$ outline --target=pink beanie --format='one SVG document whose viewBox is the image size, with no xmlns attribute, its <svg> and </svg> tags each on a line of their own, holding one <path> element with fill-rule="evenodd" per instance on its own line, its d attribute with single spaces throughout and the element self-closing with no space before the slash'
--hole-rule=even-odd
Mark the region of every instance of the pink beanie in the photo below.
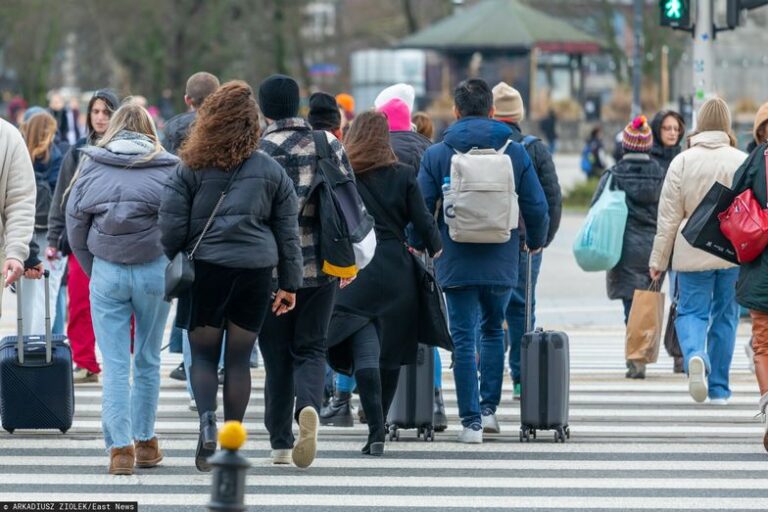
<svg viewBox="0 0 768 512">
<path fill-rule="evenodd" d="M 390 131 L 411 131 L 411 120 L 410 111 L 407 104 L 402 100 L 398 98 L 394 98 L 384 104 L 378 108 L 378 111 L 384 113 L 387 117 Z"/>
</svg>

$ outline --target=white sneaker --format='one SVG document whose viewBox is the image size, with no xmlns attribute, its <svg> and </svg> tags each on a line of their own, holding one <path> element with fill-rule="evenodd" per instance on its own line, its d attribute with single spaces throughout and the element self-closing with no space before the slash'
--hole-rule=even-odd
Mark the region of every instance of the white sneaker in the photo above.
<svg viewBox="0 0 768 512">
<path fill-rule="evenodd" d="M 276 465 L 287 465 L 291 464 L 292 460 L 292 449 L 274 449 L 271 451 L 272 463 Z"/>
<path fill-rule="evenodd" d="M 688 370 L 689 392 L 693 399 L 698 403 L 702 403 L 707 399 L 708 393 L 708 385 L 706 377 L 706 369 L 704 361 L 700 356 L 693 356 L 688 363 Z"/>
<path fill-rule="evenodd" d="M 708 403 L 711 405 L 724 406 L 729 404 L 729 399 L 725 398 L 713 398 L 715 399 L 710 399 Z"/>
<path fill-rule="evenodd" d="M 300 411 L 298 419 L 299 429 L 299 435 L 292 451 L 292 459 L 295 465 L 300 468 L 305 468 L 310 466 L 316 457 L 317 445 L 317 440 L 319 425 L 319 416 L 313 407 L 307 406 Z"/>
<path fill-rule="evenodd" d="M 458 442 L 462 443 L 471 444 L 482 444 L 483 440 L 483 427 L 479 424 L 473 424 L 468 427 L 463 427 L 462 431 L 458 436 Z"/>
<path fill-rule="evenodd" d="M 745 353 L 749 364 L 750 370 L 753 374 L 755 373 L 754 352 L 752 345 L 752 337 L 748 341 L 744 346 Z"/>
<path fill-rule="evenodd" d="M 482 422 L 482 431 L 485 433 L 500 434 L 500 427 L 495 413 L 494 413 L 489 410 L 485 410 L 481 416 Z"/>
</svg>

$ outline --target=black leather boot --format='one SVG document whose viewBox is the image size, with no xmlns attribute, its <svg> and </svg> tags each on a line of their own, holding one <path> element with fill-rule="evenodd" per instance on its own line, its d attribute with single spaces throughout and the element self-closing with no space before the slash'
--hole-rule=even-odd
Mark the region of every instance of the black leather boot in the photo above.
<svg viewBox="0 0 768 512">
<path fill-rule="evenodd" d="M 381 456 L 384 451 L 384 444 L 386 435 L 384 425 L 384 418 L 382 406 L 382 396 L 380 375 L 378 369 L 374 368 L 369 368 L 356 371 L 355 376 L 359 391 L 359 397 L 367 418 L 369 433 L 367 442 L 361 450 L 363 454 L 375 456 Z"/>
<path fill-rule="evenodd" d="M 433 427 L 436 432 L 441 432 L 447 430 L 447 420 L 442 392 L 441 388 L 436 388 L 435 391 L 434 407 L 433 412 Z"/>
<path fill-rule="evenodd" d="M 214 454 L 217 446 L 217 436 L 216 413 L 211 410 L 200 415 L 200 430 L 198 444 L 195 456 L 195 464 L 198 470 L 202 472 L 208 472 L 212 470 L 212 466 L 209 464 L 207 459 Z"/>
<path fill-rule="evenodd" d="M 320 424 L 325 426 L 348 427 L 352 427 L 354 423 L 350 402 L 351 398 L 351 393 L 347 392 L 337 392 L 334 396 L 330 403 L 320 414 Z"/>
</svg>

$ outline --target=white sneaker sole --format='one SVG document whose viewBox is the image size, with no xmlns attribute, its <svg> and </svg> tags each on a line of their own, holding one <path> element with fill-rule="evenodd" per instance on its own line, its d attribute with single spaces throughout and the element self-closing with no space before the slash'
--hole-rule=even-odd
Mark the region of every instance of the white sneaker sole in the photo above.
<svg viewBox="0 0 768 512">
<path fill-rule="evenodd" d="M 708 394 L 708 385 L 706 379 L 706 371 L 704 361 L 699 357 L 693 357 L 689 362 L 688 366 L 689 380 L 689 393 L 696 402 L 701 403 L 706 401 Z"/>
<path fill-rule="evenodd" d="M 300 468 L 305 468 L 310 466 L 313 462 L 316 456 L 317 448 L 317 439 L 319 424 L 319 417 L 316 411 L 311 407 L 305 407 L 299 414 L 298 422 L 299 424 L 299 437 L 292 451 L 292 459 L 294 464 Z"/>
</svg>

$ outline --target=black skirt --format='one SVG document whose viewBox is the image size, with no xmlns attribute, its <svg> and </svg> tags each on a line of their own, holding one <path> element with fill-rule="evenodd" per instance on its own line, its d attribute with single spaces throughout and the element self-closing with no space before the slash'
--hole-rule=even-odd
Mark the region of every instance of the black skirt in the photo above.
<svg viewBox="0 0 768 512">
<path fill-rule="evenodd" d="M 228 321 L 245 330 L 256 332 L 260 330 L 266 314 L 271 304 L 272 280 L 273 268 L 245 269 L 230 268 L 195 260 L 195 280 L 191 288 L 179 297 L 176 321 L 176 326 L 189 331 L 197 327 L 208 326 L 223 328 Z"/>
</svg>

